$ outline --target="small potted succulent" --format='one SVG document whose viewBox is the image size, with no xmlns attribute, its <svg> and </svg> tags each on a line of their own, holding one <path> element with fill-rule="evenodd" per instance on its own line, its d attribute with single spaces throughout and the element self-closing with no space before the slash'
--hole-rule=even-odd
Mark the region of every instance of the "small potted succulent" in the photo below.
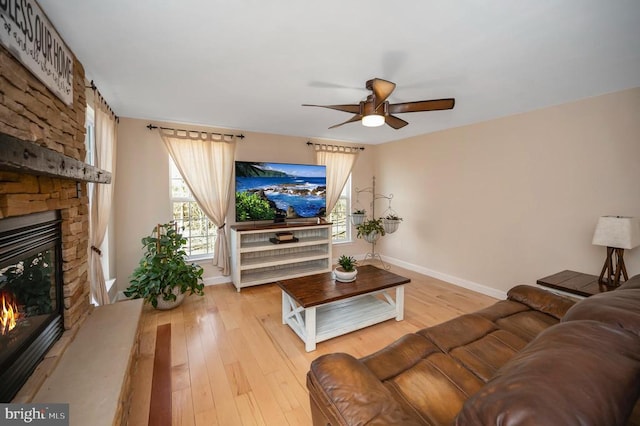
<svg viewBox="0 0 640 426">
<path fill-rule="evenodd" d="M 395 232 L 398 228 L 400 223 L 403 219 L 395 214 L 389 214 L 383 218 L 382 219 L 382 223 L 385 230 L 385 232 L 390 234 Z"/>
<path fill-rule="evenodd" d="M 345 282 L 351 282 L 355 280 L 357 275 L 357 271 L 356 266 L 357 262 L 354 257 L 345 255 L 341 255 L 338 260 L 338 266 L 335 268 L 334 273 L 336 281 Z"/>
<path fill-rule="evenodd" d="M 382 224 L 382 219 L 381 218 L 377 219 L 372 219 L 366 220 L 361 224 L 356 226 L 358 238 L 363 238 L 370 243 L 374 243 L 380 236 L 384 236 L 386 232 Z"/>
<path fill-rule="evenodd" d="M 142 239 L 144 254 L 137 267 L 131 276 L 130 286 L 123 292 L 127 297 L 138 298 L 144 298 L 145 302 L 150 302 L 155 309 L 171 309 L 179 305 L 184 300 L 185 293 L 203 295 L 203 268 L 195 263 L 187 263 L 186 253 L 183 248 L 187 240 L 178 232 L 175 222 L 170 222 L 165 224 L 160 224 L 156 227 L 151 235 Z"/>
<path fill-rule="evenodd" d="M 357 209 L 350 215 L 351 217 L 351 221 L 354 226 L 356 226 L 360 224 L 365 220 L 366 210 L 362 209 Z"/>
</svg>

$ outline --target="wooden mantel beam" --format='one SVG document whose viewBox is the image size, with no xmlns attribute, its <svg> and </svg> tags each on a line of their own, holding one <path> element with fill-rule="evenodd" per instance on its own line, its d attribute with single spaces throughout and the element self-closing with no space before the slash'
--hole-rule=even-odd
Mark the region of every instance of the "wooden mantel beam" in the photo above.
<svg viewBox="0 0 640 426">
<path fill-rule="evenodd" d="M 37 175 L 43 175 L 79 181 L 91 182 L 107 184 L 111 184 L 111 172 L 101 169 L 32 142 L 22 140 L 0 132 L 0 169 Z"/>
</svg>

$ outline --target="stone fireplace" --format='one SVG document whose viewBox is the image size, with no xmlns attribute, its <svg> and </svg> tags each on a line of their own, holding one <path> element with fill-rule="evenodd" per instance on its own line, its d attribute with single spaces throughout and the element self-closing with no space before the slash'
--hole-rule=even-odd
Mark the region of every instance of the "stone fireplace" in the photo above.
<svg viewBox="0 0 640 426">
<path fill-rule="evenodd" d="M 0 401 L 9 401 L 26 381 L 39 361 L 62 334 L 64 330 L 62 314 L 62 275 L 60 217 L 58 210 L 0 219 L 0 384 Z"/>
<path fill-rule="evenodd" d="M 64 330 L 76 330 L 91 311 L 88 272 L 89 209 L 85 182 L 66 177 L 58 177 L 25 171 L 19 168 L 7 167 L 4 161 L 0 167 L 0 219 L 14 218 L 46 212 L 56 215 L 60 234 L 59 253 L 53 254 L 59 259 L 56 267 L 61 273 L 60 299 L 55 299 Z M 69 158 L 83 162 L 85 158 L 85 119 L 86 111 L 85 78 L 82 65 L 74 58 L 73 71 L 73 105 L 66 105 L 52 93 L 34 76 L 19 63 L 4 47 L 0 46 L 0 134 L 42 147 Z M 5 137 L 0 144 L 0 149 L 6 149 Z M 25 148 L 24 157 L 29 157 L 30 151 Z M 6 151 L 2 151 L 2 160 L 6 160 Z M 0 269 L 12 266 L 4 264 Z"/>
</svg>

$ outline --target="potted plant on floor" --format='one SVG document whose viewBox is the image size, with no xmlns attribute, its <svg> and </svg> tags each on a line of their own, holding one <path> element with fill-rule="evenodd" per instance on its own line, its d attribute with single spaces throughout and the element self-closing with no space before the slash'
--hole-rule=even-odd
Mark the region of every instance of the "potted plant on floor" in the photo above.
<svg viewBox="0 0 640 426">
<path fill-rule="evenodd" d="M 354 257 L 345 255 L 339 256 L 338 262 L 339 266 L 335 268 L 334 273 L 336 281 L 345 282 L 351 282 L 355 280 L 357 275 L 357 271 L 356 266 L 357 262 Z"/>
<path fill-rule="evenodd" d="M 154 308 L 163 309 L 171 309 L 179 305 L 183 300 L 186 293 L 202 295 L 204 286 L 202 279 L 203 271 L 202 267 L 194 263 L 188 263 L 186 253 L 183 248 L 187 240 L 178 232 L 175 222 L 170 222 L 165 224 L 158 224 L 151 235 L 142 239 L 144 254 L 137 267 L 131 277 L 130 286 L 123 292 L 127 297 L 144 298 L 145 302 L 151 303 Z"/>
<path fill-rule="evenodd" d="M 382 224 L 382 219 L 369 219 L 360 224 L 356 226 L 358 238 L 364 238 L 367 242 L 372 243 L 376 241 L 380 236 L 384 236 L 386 232 Z"/>
</svg>

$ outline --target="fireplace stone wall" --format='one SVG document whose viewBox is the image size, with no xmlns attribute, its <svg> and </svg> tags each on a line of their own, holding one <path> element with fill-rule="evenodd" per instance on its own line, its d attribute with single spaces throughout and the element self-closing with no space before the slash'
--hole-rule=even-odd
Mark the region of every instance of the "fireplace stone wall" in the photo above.
<svg viewBox="0 0 640 426">
<path fill-rule="evenodd" d="M 76 329 L 91 309 L 89 292 L 88 263 L 89 217 L 88 200 L 85 183 L 81 183 L 79 195 L 76 181 L 0 170 L 0 218 L 52 210 L 60 210 L 62 218 L 63 293 L 64 299 L 64 325 L 67 330 Z M 0 132 L 25 140 L 31 141 L 81 161 L 85 160 L 85 121 L 86 109 L 85 76 L 83 66 L 74 57 L 74 93 L 72 106 L 68 106 L 60 100 L 14 58 L 4 47 L 0 45 Z"/>
</svg>

